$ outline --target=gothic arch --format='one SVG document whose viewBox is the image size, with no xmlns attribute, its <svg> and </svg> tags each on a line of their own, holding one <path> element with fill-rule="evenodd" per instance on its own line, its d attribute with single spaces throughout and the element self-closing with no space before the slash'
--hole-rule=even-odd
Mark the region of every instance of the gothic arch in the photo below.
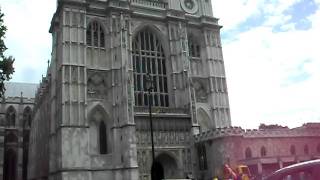
<svg viewBox="0 0 320 180">
<path fill-rule="evenodd" d="M 163 177 L 164 179 L 168 179 L 181 178 L 178 170 L 179 170 L 179 164 L 177 159 L 175 156 L 168 152 L 163 152 L 159 154 L 158 154 L 156 158 L 155 157 L 155 162 L 153 163 L 153 167 L 154 165 L 161 166 L 163 170 Z"/>
<path fill-rule="evenodd" d="M 135 33 L 133 37 L 132 44 L 132 59 L 134 79 L 134 86 L 135 106 L 149 106 L 149 99 L 147 87 L 146 82 L 150 74 L 153 82 L 153 88 L 151 97 L 153 106 L 169 107 L 169 91 L 170 87 L 169 82 L 170 81 L 169 76 L 170 72 L 166 55 L 162 41 L 159 37 L 156 32 L 152 26 L 146 26 Z"/>
<path fill-rule="evenodd" d="M 7 145 L 7 143 L 11 143 L 9 144 L 13 143 L 17 143 L 18 142 L 18 138 L 14 133 L 10 132 L 7 134 L 6 133 L 5 140 L 5 145 Z"/>
<path fill-rule="evenodd" d="M 111 134 L 111 130 L 112 122 L 107 113 L 102 105 L 98 104 L 97 105 L 91 108 L 88 114 L 89 126 L 89 135 L 90 141 L 89 139 L 90 145 L 90 153 L 95 154 L 106 154 L 111 152 L 111 140 L 112 142 Z"/>
<path fill-rule="evenodd" d="M 188 41 L 189 55 L 192 59 L 193 57 L 197 58 L 201 58 L 201 52 L 202 42 L 199 37 L 200 36 L 195 36 L 194 33 L 189 32 L 188 35 Z"/>
<path fill-rule="evenodd" d="M 3 171 L 4 179 L 7 180 L 16 180 L 17 172 L 17 155 L 16 151 L 10 148 L 6 150 L 5 149 L 4 162 L 4 167 Z"/>
<path fill-rule="evenodd" d="M 145 29 L 149 29 L 152 33 L 154 33 L 159 40 L 162 45 L 167 62 L 167 64 L 170 59 L 169 56 L 170 54 L 168 37 L 165 34 L 164 36 L 164 32 L 162 32 L 160 28 L 154 25 L 147 23 L 142 23 L 142 24 L 135 28 L 133 31 L 132 37 L 135 38 L 139 33 L 140 32 Z"/>
<path fill-rule="evenodd" d="M 16 122 L 16 111 L 14 107 L 13 106 L 9 106 L 6 112 L 6 125 L 10 127 L 10 126 L 13 127 L 15 126 Z"/>
<path fill-rule="evenodd" d="M 28 106 L 24 109 L 23 114 L 23 128 L 31 128 L 32 118 L 32 111 L 30 107 Z"/>
<path fill-rule="evenodd" d="M 247 159 L 252 158 L 252 152 L 250 147 L 247 147 L 245 151 L 245 158 Z"/>
<path fill-rule="evenodd" d="M 260 153 L 261 157 L 265 157 L 267 155 L 267 151 L 265 146 L 262 146 L 260 150 Z"/>
<path fill-rule="evenodd" d="M 106 44 L 106 33 L 105 28 L 102 22 L 101 22 L 97 19 L 93 19 L 87 23 L 86 30 L 86 45 L 92 47 L 105 48 Z"/>
<path fill-rule="evenodd" d="M 198 124 L 200 125 L 200 131 L 203 132 L 207 131 L 213 128 L 213 127 L 212 123 L 210 119 L 211 119 L 209 115 L 206 110 L 202 108 L 198 108 L 197 111 Z"/>
</svg>

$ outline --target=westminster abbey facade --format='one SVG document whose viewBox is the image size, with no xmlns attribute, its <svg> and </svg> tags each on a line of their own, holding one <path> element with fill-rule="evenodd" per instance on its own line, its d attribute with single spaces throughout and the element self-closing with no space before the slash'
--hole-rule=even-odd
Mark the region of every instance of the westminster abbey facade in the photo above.
<svg viewBox="0 0 320 180">
<path fill-rule="evenodd" d="M 192 147 L 192 136 L 211 129 L 226 127 L 231 125 L 225 73 L 220 38 L 220 26 L 217 19 L 213 17 L 211 0 L 58 0 L 56 11 L 52 19 L 50 30 L 52 37 L 52 53 L 51 62 L 36 94 L 29 147 L 28 179 L 33 180 L 47 179 L 52 180 L 107 180 L 151 180 L 151 167 L 153 167 L 150 132 L 149 104 L 152 108 L 155 157 L 157 171 L 163 179 L 184 178 L 188 175 L 194 175 L 197 160 L 195 151 Z M 148 80 L 152 82 L 153 89 L 148 93 Z"/>
</svg>

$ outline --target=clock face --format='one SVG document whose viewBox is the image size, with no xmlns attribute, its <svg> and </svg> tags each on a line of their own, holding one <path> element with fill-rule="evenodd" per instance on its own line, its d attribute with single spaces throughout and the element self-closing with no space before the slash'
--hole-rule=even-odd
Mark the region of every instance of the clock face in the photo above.
<svg viewBox="0 0 320 180">
<path fill-rule="evenodd" d="M 193 14 L 197 12 L 198 10 L 198 5 L 196 0 L 180 0 L 181 6 L 184 11 L 190 14 Z"/>
</svg>

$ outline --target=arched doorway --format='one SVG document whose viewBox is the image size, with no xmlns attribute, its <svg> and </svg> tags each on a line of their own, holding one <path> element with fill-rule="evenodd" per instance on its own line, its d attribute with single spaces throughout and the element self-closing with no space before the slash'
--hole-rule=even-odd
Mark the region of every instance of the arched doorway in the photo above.
<svg viewBox="0 0 320 180">
<path fill-rule="evenodd" d="M 4 180 L 16 180 L 16 176 L 17 160 L 16 153 L 13 149 L 9 149 L 5 151 L 4 162 Z"/>
<path fill-rule="evenodd" d="M 160 180 L 164 179 L 164 170 L 162 164 L 156 161 L 152 164 L 152 168 L 151 166 L 152 170 L 151 171 L 152 173 L 152 180 Z"/>
<path fill-rule="evenodd" d="M 169 155 L 165 153 L 161 154 L 155 159 L 155 161 L 152 166 L 152 174 L 154 178 L 152 179 L 155 180 L 170 179 L 181 178 L 179 175 L 178 167 L 175 159 Z"/>
</svg>

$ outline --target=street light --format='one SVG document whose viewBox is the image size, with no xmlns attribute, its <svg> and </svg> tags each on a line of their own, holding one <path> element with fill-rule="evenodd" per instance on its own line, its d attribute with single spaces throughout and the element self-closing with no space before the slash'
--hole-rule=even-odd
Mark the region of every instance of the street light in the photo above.
<svg viewBox="0 0 320 180">
<path fill-rule="evenodd" d="M 148 92 L 149 104 L 148 102 L 149 106 L 149 113 L 150 125 L 151 137 L 152 153 L 152 166 L 154 165 L 155 161 L 154 145 L 153 136 L 153 131 L 152 114 L 151 108 L 152 104 L 152 100 L 151 91 L 154 89 L 153 84 L 152 76 L 148 73 L 146 77 L 146 87 Z M 151 176 L 153 180 L 153 168 L 151 168 Z"/>
</svg>

